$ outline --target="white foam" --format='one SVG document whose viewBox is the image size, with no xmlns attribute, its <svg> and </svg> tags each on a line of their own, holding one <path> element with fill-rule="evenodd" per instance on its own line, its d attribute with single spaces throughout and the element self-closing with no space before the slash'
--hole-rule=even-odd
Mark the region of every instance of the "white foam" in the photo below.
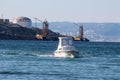
<svg viewBox="0 0 120 80">
<path fill-rule="evenodd" d="M 50 53 L 48 54 L 44 53 L 46 54 L 34 54 L 35 56 L 42 57 L 54 57 L 54 55 Z"/>
</svg>

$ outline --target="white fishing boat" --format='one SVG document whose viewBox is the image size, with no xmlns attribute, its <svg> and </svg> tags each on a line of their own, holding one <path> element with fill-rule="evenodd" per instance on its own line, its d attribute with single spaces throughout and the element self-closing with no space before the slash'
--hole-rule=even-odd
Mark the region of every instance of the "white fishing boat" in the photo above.
<svg viewBox="0 0 120 80">
<path fill-rule="evenodd" d="M 64 57 L 77 58 L 79 57 L 79 53 L 75 48 L 73 45 L 73 41 L 72 37 L 59 37 L 59 42 L 57 50 L 54 52 L 54 56 L 57 57 Z"/>
</svg>

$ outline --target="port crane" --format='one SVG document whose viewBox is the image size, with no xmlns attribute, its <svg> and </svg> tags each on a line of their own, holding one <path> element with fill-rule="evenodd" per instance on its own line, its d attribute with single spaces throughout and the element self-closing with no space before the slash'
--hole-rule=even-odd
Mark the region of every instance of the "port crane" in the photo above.
<svg viewBox="0 0 120 80">
<path fill-rule="evenodd" d="M 74 24 L 79 27 L 79 36 L 78 37 L 82 39 L 84 38 L 83 35 L 84 35 L 83 30 L 83 25 L 79 25 L 75 23 Z"/>
<path fill-rule="evenodd" d="M 37 28 L 37 21 L 41 22 L 43 24 L 42 31 L 42 37 L 44 38 L 48 37 L 49 31 L 49 25 L 47 20 L 46 19 L 43 21 L 38 18 L 35 17 L 34 20 L 35 18 L 35 25 Z"/>
<path fill-rule="evenodd" d="M 79 36 L 78 37 L 74 37 L 74 40 L 79 41 L 79 40 L 82 41 L 87 41 L 88 43 L 89 39 L 85 38 L 84 38 L 83 34 L 84 35 L 83 29 L 83 25 L 79 25 L 75 23 L 74 24 L 79 27 Z"/>
</svg>

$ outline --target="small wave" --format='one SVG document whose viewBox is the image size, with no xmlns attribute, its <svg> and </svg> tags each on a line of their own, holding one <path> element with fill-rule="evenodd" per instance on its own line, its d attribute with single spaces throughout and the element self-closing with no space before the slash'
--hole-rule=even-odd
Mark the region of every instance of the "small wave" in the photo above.
<svg viewBox="0 0 120 80">
<path fill-rule="evenodd" d="M 18 55 L 20 53 L 16 51 L 6 50 L 2 50 L 1 52 L 0 50 L 0 55 Z"/>
<path fill-rule="evenodd" d="M 53 57 L 53 54 L 52 53 L 48 53 L 38 52 L 27 51 L 15 50 L 1 50 L 0 53 L 0 55 L 6 56 L 6 55 L 10 56 L 8 55 L 13 56 L 31 56 L 44 57 L 44 58 L 47 57 Z"/>
<path fill-rule="evenodd" d="M 21 56 L 19 55 L 26 56 L 33 56 L 32 53 L 33 52 L 27 51 L 15 50 L 0 50 L 0 55 L 17 55 Z"/>
<path fill-rule="evenodd" d="M 6 71 L 2 71 L 4 72 L 0 72 L 0 74 L 16 74 L 16 75 L 20 74 L 24 74 L 28 75 L 32 73 L 24 72 L 18 72 Z"/>
</svg>

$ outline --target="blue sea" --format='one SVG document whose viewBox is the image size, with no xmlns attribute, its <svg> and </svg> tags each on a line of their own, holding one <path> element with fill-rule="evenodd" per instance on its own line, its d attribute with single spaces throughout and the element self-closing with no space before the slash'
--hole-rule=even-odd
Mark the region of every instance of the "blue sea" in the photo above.
<svg viewBox="0 0 120 80">
<path fill-rule="evenodd" d="M 53 57 L 53 52 L 56 50 L 58 43 L 57 41 L 43 41 L 15 40 L 0 40 L 0 80 L 120 80 L 120 43 L 102 42 L 74 42 L 76 48 L 80 53 L 81 58 L 59 58 Z"/>
</svg>

